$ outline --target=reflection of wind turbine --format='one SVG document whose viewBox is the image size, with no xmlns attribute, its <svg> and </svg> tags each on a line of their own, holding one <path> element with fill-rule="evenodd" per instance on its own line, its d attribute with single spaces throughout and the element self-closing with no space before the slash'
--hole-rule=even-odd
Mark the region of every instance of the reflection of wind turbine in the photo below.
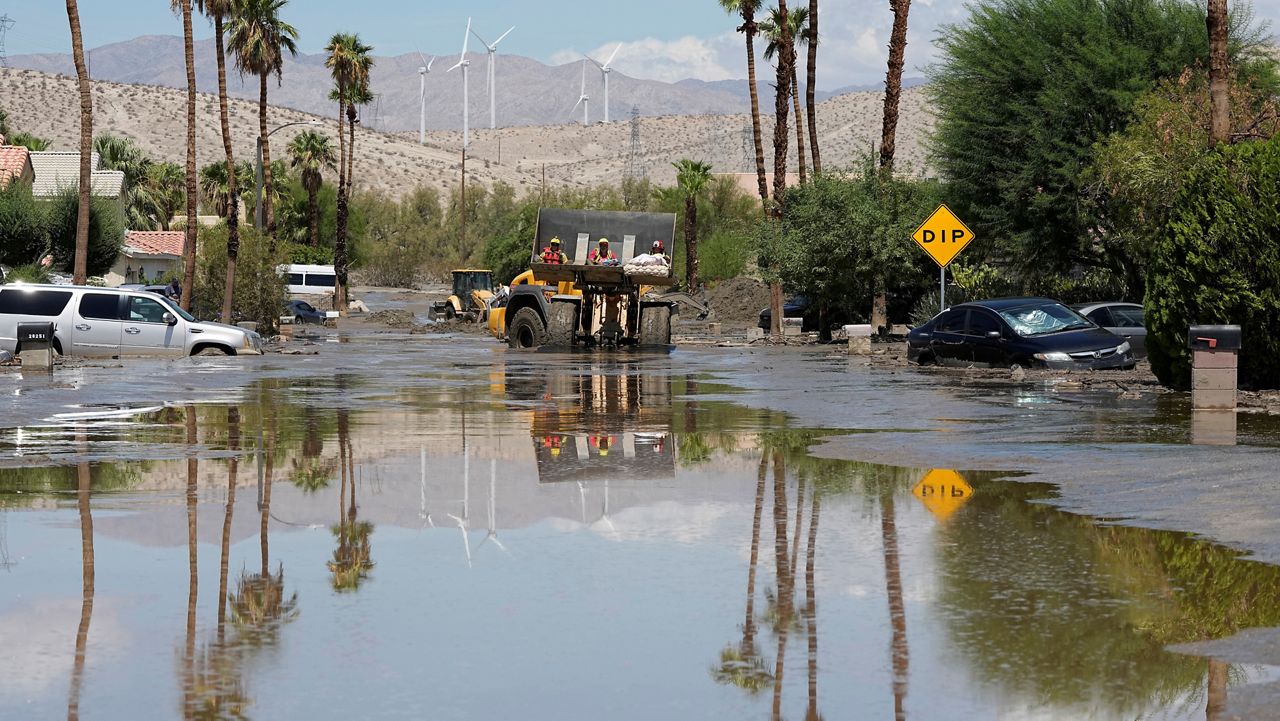
<svg viewBox="0 0 1280 721">
<path fill-rule="evenodd" d="M 497 48 L 500 42 L 514 30 L 514 25 L 491 44 L 486 41 L 475 32 L 471 31 L 486 48 L 488 52 L 487 80 L 490 110 L 490 129 L 496 129 L 496 118 L 495 67 Z"/>
<path fill-rule="evenodd" d="M 604 123 L 609 123 L 609 82 L 610 76 L 613 70 L 611 64 L 614 59 L 622 47 L 621 42 L 603 65 L 589 56 L 585 56 L 599 68 L 603 76 L 604 92 Z"/>
<path fill-rule="evenodd" d="M 583 109 L 583 126 L 589 125 L 589 97 L 586 92 L 585 87 L 585 82 L 586 60 L 584 60 L 582 66 L 582 76 L 580 90 L 580 96 L 577 103 L 572 107 L 575 111 L 580 104 Z"/>
<path fill-rule="evenodd" d="M 464 41 L 459 62 L 445 72 L 450 72 L 460 67 L 462 71 L 463 87 L 463 147 L 465 151 L 469 146 L 469 68 L 470 62 L 467 58 L 467 51 L 469 39 L 471 32 L 471 18 L 468 17 L 467 28 L 464 34 Z"/>
<path fill-rule="evenodd" d="M 420 454 L 420 507 L 419 516 L 423 523 L 423 528 L 429 525 L 434 528 L 434 523 L 429 512 L 427 511 L 426 496 L 426 448 L 422 447 Z"/>
<path fill-rule="evenodd" d="M 488 516 L 488 532 L 485 538 L 477 545 L 477 551 L 487 542 L 491 540 L 501 550 L 509 555 L 509 552 L 497 536 L 496 523 L 496 460 L 491 460 L 491 479 L 489 493 L 487 514 Z"/>
<path fill-rule="evenodd" d="M 428 60 L 419 52 L 419 56 L 423 63 L 418 69 L 420 77 L 420 126 L 419 141 L 421 145 L 425 145 L 425 76 L 430 73 L 435 56 Z"/>
<path fill-rule="evenodd" d="M 471 567 L 471 553 L 469 543 L 468 529 L 469 517 L 469 452 L 464 447 L 464 493 L 462 503 L 462 518 L 452 514 L 447 515 L 455 521 L 461 531 L 464 544 L 464 548 L 468 566 Z"/>
</svg>

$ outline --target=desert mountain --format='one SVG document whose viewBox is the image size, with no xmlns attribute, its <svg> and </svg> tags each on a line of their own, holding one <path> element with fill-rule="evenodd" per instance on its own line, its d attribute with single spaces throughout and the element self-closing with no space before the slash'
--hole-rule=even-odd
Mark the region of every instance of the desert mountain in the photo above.
<svg viewBox="0 0 1280 721">
<path fill-rule="evenodd" d="M 487 185 L 501 181 L 516 187 L 518 192 L 535 190 L 544 181 L 553 186 L 618 182 L 625 174 L 631 151 L 631 125 L 628 121 L 586 126 L 570 124 L 474 130 L 467 165 L 468 177 Z M 745 101 L 738 101 L 738 114 L 647 117 L 639 119 L 638 168 L 656 182 L 669 184 L 675 179 L 671 162 L 685 157 L 710 161 L 715 172 L 753 172 L 754 158 L 749 154 L 750 122 Z M 429 132 L 426 145 L 418 145 L 416 132 L 386 133 L 361 126 L 357 132 L 356 183 L 399 195 L 421 184 L 448 190 L 459 183 L 461 132 L 442 130 Z M 158 160 L 185 161 L 185 92 L 171 88 L 95 81 L 93 87 L 96 134 L 116 134 L 134 139 Z M 54 149 L 78 148 L 78 93 L 74 76 L 0 68 L 0 105 L 9 113 L 11 126 L 52 140 Z M 840 95 L 818 105 L 820 147 L 826 169 L 847 167 L 871 150 L 880 137 L 882 94 L 876 91 Z M 932 124 L 923 87 L 904 90 L 898 134 L 899 170 L 926 172 L 923 141 Z M 202 165 L 222 159 L 217 96 L 201 93 L 197 102 L 197 161 Z M 252 160 L 258 120 L 256 102 L 233 100 L 230 106 L 237 158 Z M 313 121 L 330 134 L 336 130 L 335 112 L 327 110 L 323 117 L 285 108 L 270 109 L 270 124 Z M 307 126 L 282 129 L 271 138 L 272 157 L 280 158 L 290 137 Z M 765 147 L 771 144 L 772 122 L 765 118 Z M 794 152 L 788 168 L 796 168 Z"/>
</svg>

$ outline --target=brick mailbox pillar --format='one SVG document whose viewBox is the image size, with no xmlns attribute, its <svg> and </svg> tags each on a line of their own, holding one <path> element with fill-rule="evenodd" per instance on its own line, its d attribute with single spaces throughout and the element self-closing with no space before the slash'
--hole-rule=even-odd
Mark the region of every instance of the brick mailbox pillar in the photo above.
<svg viewBox="0 0 1280 721">
<path fill-rule="evenodd" d="M 1237 378 L 1238 356 L 1241 345 L 1241 328 L 1236 325 L 1200 325 L 1191 327 L 1188 338 L 1188 345 L 1192 353 L 1192 396 L 1193 408 L 1199 410 L 1235 410 L 1237 403 Z"/>
</svg>

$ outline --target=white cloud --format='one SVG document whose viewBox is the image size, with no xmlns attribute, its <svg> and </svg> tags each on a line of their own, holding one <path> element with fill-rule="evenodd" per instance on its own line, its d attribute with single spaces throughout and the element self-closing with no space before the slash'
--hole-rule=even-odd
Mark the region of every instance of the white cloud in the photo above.
<svg viewBox="0 0 1280 721">
<path fill-rule="evenodd" d="M 730 35 L 711 38 L 684 37 L 673 40 L 665 40 L 649 37 L 634 41 L 623 42 L 612 65 L 621 73 L 632 77 L 670 82 L 693 78 L 709 81 L 732 79 L 740 76 L 734 67 L 725 65 L 725 50 L 734 36 Z M 574 48 L 552 53 L 551 62 L 558 65 L 582 60 L 582 53 Z M 602 63 L 618 48 L 619 42 L 611 42 L 590 50 L 586 53 Z"/>
</svg>

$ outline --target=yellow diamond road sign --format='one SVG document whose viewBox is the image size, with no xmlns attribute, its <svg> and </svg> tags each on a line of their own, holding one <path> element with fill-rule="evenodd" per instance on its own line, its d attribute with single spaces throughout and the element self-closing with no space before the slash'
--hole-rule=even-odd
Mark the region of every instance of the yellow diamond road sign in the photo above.
<svg viewBox="0 0 1280 721">
<path fill-rule="evenodd" d="M 945 268 L 974 238 L 972 231 L 943 203 L 917 228 L 912 237 L 936 263 Z"/>
<path fill-rule="evenodd" d="M 948 469 L 933 469 L 928 472 L 911 491 L 939 520 L 946 520 L 972 497 L 974 490 L 957 471 Z"/>
</svg>

